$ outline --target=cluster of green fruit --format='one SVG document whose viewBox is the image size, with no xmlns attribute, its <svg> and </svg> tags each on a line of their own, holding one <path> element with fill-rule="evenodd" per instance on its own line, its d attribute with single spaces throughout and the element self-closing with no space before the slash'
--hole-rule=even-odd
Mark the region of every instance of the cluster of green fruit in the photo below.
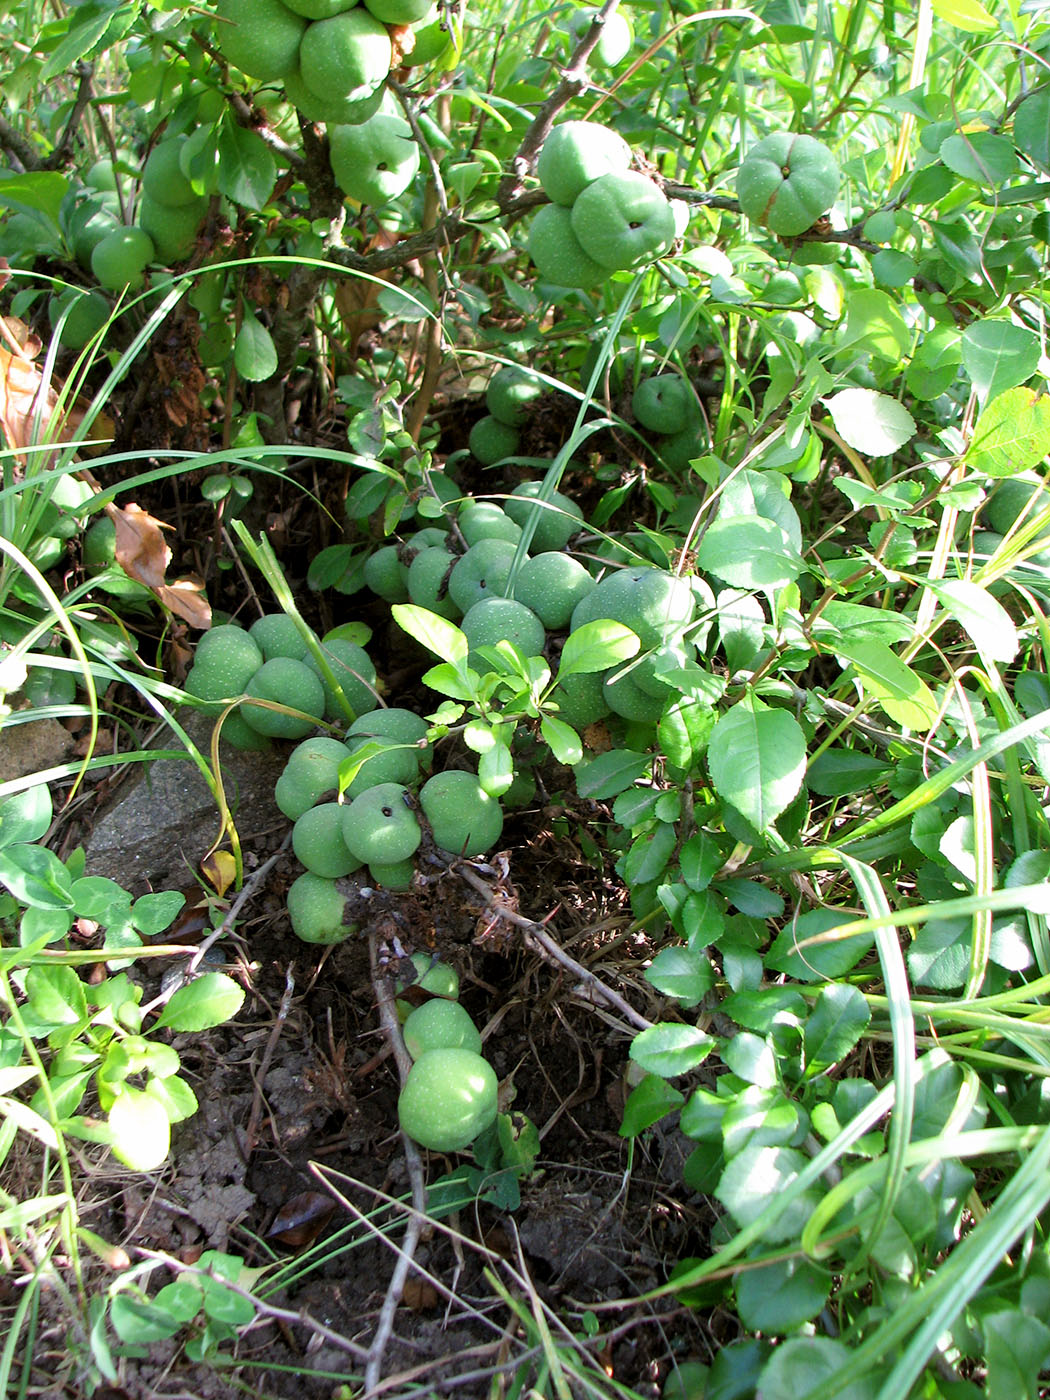
<svg viewBox="0 0 1050 1400">
<path fill-rule="evenodd" d="M 783 237 L 795 237 L 809 230 L 832 205 L 838 193 L 841 177 L 837 162 L 829 149 L 812 136 L 778 131 L 758 142 L 748 153 L 738 169 L 736 180 L 737 195 L 742 211 L 751 219 Z"/>
<path fill-rule="evenodd" d="M 537 162 L 537 177 L 552 203 L 541 207 L 532 220 L 528 242 L 529 254 L 543 278 L 556 286 L 592 289 L 600 286 L 616 271 L 636 268 L 664 254 L 684 229 L 685 207 L 668 200 L 658 184 L 643 174 L 630 170 L 632 148 L 616 131 L 593 122 L 571 121 L 555 126 L 545 140 Z"/>
<path fill-rule="evenodd" d="M 482 1039 L 468 1012 L 458 1003 L 459 979 L 454 969 L 422 952 L 411 956 L 418 976 L 414 985 L 432 993 L 431 999 L 413 1009 L 407 1001 L 397 1000 L 405 1044 L 414 1062 L 399 1097 L 398 1112 L 401 1129 L 423 1147 L 442 1152 L 462 1151 L 497 1118 L 498 1082 L 494 1071 L 481 1054 Z"/>
<path fill-rule="evenodd" d="M 392 66 L 432 61 L 452 42 L 431 0 L 335 0 L 218 0 L 216 41 L 226 60 L 249 76 L 267 82 L 282 81 L 287 100 L 309 120 L 329 125 L 331 166 L 337 183 L 346 194 L 363 204 L 382 205 L 404 191 L 418 170 L 419 152 L 408 123 L 391 104 L 384 82 Z"/>
<path fill-rule="evenodd" d="M 498 371 L 489 382 L 485 397 L 487 412 L 472 428 L 469 439 L 470 450 L 477 460 L 487 466 L 516 454 L 520 445 L 519 430 L 527 419 L 530 410 L 543 391 L 542 381 L 517 367 L 507 366 Z"/>
</svg>

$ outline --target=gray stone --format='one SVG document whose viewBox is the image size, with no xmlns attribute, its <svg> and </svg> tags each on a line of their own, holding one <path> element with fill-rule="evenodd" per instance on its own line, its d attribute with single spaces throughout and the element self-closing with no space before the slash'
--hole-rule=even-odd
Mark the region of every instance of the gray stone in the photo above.
<svg viewBox="0 0 1050 1400">
<path fill-rule="evenodd" d="M 192 881 L 194 869 L 218 837 L 220 816 L 216 802 L 194 762 L 189 760 L 161 759 L 139 766 L 127 785 L 121 787 L 114 805 L 98 820 L 86 847 L 86 874 L 109 877 L 137 896 L 149 890 L 186 887 Z M 264 834 L 282 829 L 288 822 L 274 803 L 274 786 L 288 755 L 283 749 L 265 753 L 239 751 L 223 743 L 220 750 L 223 785 L 245 857 Z M 212 721 L 195 714 L 179 719 L 205 758 L 209 757 Z M 161 747 L 176 747 L 167 731 L 159 739 Z"/>
</svg>

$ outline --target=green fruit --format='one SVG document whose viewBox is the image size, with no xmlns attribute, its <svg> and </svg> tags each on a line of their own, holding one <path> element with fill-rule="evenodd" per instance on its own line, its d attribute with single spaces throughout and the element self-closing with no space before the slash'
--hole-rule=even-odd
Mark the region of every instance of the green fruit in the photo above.
<svg viewBox="0 0 1050 1400">
<path fill-rule="evenodd" d="M 458 1151 L 468 1146 L 481 1132 L 495 1121 L 498 1110 L 498 1081 L 492 1068 L 480 1055 L 465 1049 L 440 1049 L 426 1052 L 413 1064 L 398 1101 L 399 1122 L 404 1133 L 425 1148 L 442 1152 Z"/>
<path fill-rule="evenodd" d="M 463 614 L 476 603 L 487 597 L 503 596 L 516 550 L 515 544 L 501 539 L 483 539 L 469 549 L 455 565 L 449 578 L 448 590 L 452 600 Z"/>
<path fill-rule="evenodd" d="M 561 492 L 554 491 L 543 500 L 538 500 L 544 484 L 539 481 L 525 481 L 516 486 L 503 505 L 506 512 L 523 530 L 530 519 L 538 517 L 529 545 L 530 553 L 552 552 L 562 549 L 577 531 L 583 519 L 583 512 L 573 500 Z"/>
<path fill-rule="evenodd" d="M 330 944 L 341 942 L 356 930 L 356 925 L 344 923 L 345 900 L 334 881 L 307 871 L 293 883 L 288 892 L 287 905 L 293 930 L 300 939 L 309 943 Z"/>
<path fill-rule="evenodd" d="M 292 617 L 283 612 L 265 615 L 254 622 L 248 632 L 262 651 L 264 659 L 268 661 L 277 657 L 288 657 L 305 662 L 310 653 L 308 644 Z"/>
<path fill-rule="evenodd" d="M 673 435 L 687 428 L 696 416 L 696 403 L 687 381 L 677 374 L 665 374 L 642 379 L 632 396 L 632 410 L 639 423 L 650 431 L 668 435 Z"/>
<path fill-rule="evenodd" d="M 396 783 L 412 787 L 419 782 L 421 764 L 429 755 L 429 746 L 420 744 L 427 731 L 426 722 L 410 711 L 386 707 L 361 716 L 349 727 L 346 742 L 351 752 L 355 752 L 365 744 L 371 742 L 405 746 L 390 748 L 367 759 L 345 791 L 353 798 L 379 783 Z"/>
<path fill-rule="evenodd" d="M 144 269 L 154 258 L 154 245 L 148 234 L 138 226 L 120 227 L 106 236 L 97 245 L 91 255 L 92 273 L 105 290 L 116 292 L 128 287 L 136 289 L 144 284 Z"/>
<path fill-rule="evenodd" d="M 589 184 L 607 173 L 622 174 L 628 171 L 632 157 L 631 147 L 619 133 L 599 123 L 580 120 L 563 122 L 553 127 L 546 139 L 538 157 L 536 173 L 545 192 L 556 204 L 569 207 Z"/>
<path fill-rule="evenodd" d="M 380 110 L 386 90 L 381 83 L 363 96 L 349 98 L 345 97 L 321 97 L 311 92 L 297 71 L 284 77 L 285 92 L 289 102 L 311 122 L 323 122 L 330 125 L 352 126 L 366 122 Z"/>
<path fill-rule="evenodd" d="M 410 51 L 402 56 L 402 64 L 406 67 L 422 66 L 443 59 L 452 52 L 454 47 L 452 37 L 442 18 L 438 15 L 437 7 L 433 6 L 428 11 L 428 15 L 417 25 L 412 26 L 414 45 Z"/>
<path fill-rule="evenodd" d="M 459 975 L 453 967 L 434 958 L 431 954 L 421 951 L 412 954 L 410 960 L 416 971 L 416 977 L 411 984 L 431 993 L 435 997 L 453 1000 L 458 997 L 460 988 Z M 413 1008 L 411 1003 L 403 998 L 395 1001 L 399 1019 L 404 1022 L 411 1013 Z M 406 982 L 399 978 L 395 990 L 399 992 L 404 990 Z"/>
<path fill-rule="evenodd" d="M 316 674 L 301 661 L 279 656 L 265 662 L 246 687 L 247 694 L 258 699 L 273 701 L 304 712 L 307 717 L 301 718 L 249 703 L 242 706 L 242 717 L 251 728 L 269 737 L 296 739 L 306 736 L 323 717 L 325 701 L 323 688 Z"/>
<path fill-rule="evenodd" d="M 290 820 L 297 820 L 326 794 L 338 791 L 339 766 L 349 757 L 350 749 L 344 744 L 328 737 L 316 737 L 305 740 L 293 751 L 275 785 L 274 795 L 277 806 Z"/>
<path fill-rule="evenodd" d="M 670 692 L 665 686 L 663 698 L 651 696 L 636 683 L 631 672 L 624 672 L 618 667 L 604 677 L 603 688 L 605 701 L 613 712 L 628 720 L 646 723 L 656 723 L 660 718 L 670 698 Z"/>
<path fill-rule="evenodd" d="M 561 630 L 569 625 L 573 611 L 580 601 L 595 589 L 595 581 L 579 561 L 562 552 L 541 552 L 526 560 L 519 571 L 514 583 L 514 597 L 533 611 L 548 630 Z"/>
<path fill-rule="evenodd" d="M 96 190 L 117 192 L 117 178 L 114 163 L 111 158 L 103 158 L 94 162 L 85 174 L 84 179 L 86 184 Z"/>
<path fill-rule="evenodd" d="M 448 583 L 451 573 L 456 565 L 456 557 L 443 548 L 434 546 L 421 550 L 413 559 L 408 570 L 408 591 L 412 602 L 454 622 L 462 615 L 462 611 L 448 593 Z"/>
<path fill-rule="evenodd" d="M 402 603 L 409 601 L 408 578 L 409 569 L 401 562 L 398 546 L 388 545 L 376 550 L 367 558 L 363 567 L 363 575 L 366 586 L 388 603 Z"/>
<path fill-rule="evenodd" d="M 432 0 L 364 0 L 365 6 L 371 14 L 385 25 L 406 26 L 424 19 L 432 9 Z"/>
<path fill-rule="evenodd" d="M 639 566 L 611 571 L 594 589 L 575 609 L 571 625 L 574 630 L 585 622 L 606 618 L 620 622 L 639 635 L 643 650 L 655 649 L 679 634 L 693 619 L 695 612 L 695 597 L 688 579 L 651 566 Z"/>
<path fill-rule="evenodd" d="M 185 687 L 188 693 L 200 699 L 215 702 L 232 699 L 242 694 L 263 664 L 262 654 L 252 638 L 242 629 L 232 625 L 222 625 L 206 633 L 198 645 L 193 665 L 186 679 Z"/>
<path fill-rule="evenodd" d="M 696 661 L 696 649 L 691 642 L 670 642 L 654 651 L 645 654 L 640 661 L 632 665 L 628 673 L 637 687 L 652 697 L 666 701 L 670 693 L 668 684 L 660 678 L 663 672 L 681 669 Z"/>
<path fill-rule="evenodd" d="M 610 707 L 604 692 L 604 678 L 601 674 L 589 673 L 572 674 L 560 681 L 551 693 L 550 700 L 558 706 L 558 716 L 577 729 L 582 730 L 604 718 L 610 713 Z"/>
<path fill-rule="evenodd" d="M 521 527 L 511 519 L 503 508 L 493 502 L 467 501 L 461 506 L 457 520 L 460 532 L 470 547 L 484 539 L 501 539 L 516 544 L 521 534 Z"/>
<path fill-rule="evenodd" d="M 267 82 L 282 78 L 294 72 L 298 65 L 300 44 L 307 27 L 305 19 L 294 13 L 278 0 L 218 0 L 216 7 L 216 42 L 224 58 L 234 67 L 251 77 Z"/>
<path fill-rule="evenodd" d="M 359 125 L 329 127 L 331 165 L 337 183 L 343 192 L 363 205 L 382 206 L 403 193 L 411 183 L 419 169 L 420 153 L 409 124 L 402 116 L 380 112 Z"/>
<path fill-rule="evenodd" d="M 431 526 L 419 530 L 410 536 L 408 542 L 414 558 L 415 553 L 427 548 L 440 547 L 449 550 L 449 532 L 442 526 Z"/>
<path fill-rule="evenodd" d="M 359 0 L 283 0 L 289 10 L 311 21 L 331 18 L 353 7 Z"/>
<path fill-rule="evenodd" d="M 633 268 L 664 254 L 675 240 L 676 228 L 674 212 L 659 186 L 645 176 L 629 171 L 625 173 L 602 175 L 587 186 L 576 199 L 571 209 L 571 227 L 586 255 L 608 271 Z"/>
<path fill-rule="evenodd" d="M 708 451 L 709 441 L 704 424 L 695 422 L 679 432 L 661 439 L 658 446 L 661 459 L 667 467 L 673 471 L 683 471 L 693 460 L 701 457 Z"/>
<path fill-rule="evenodd" d="M 120 228 L 117 212 L 100 198 L 76 200 L 68 220 L 69 232 L 68 238 L 74 257 L 81 267 L 89 270 L 93 252 L 96 246 L 111 233 Z"/>
<path fill-rule="evenodd" d="M 532 220 L 528 237 L 528 251 L 541 277 L 556 286 L 592 290 L 602 285 L 608 279 L 609 271 L 586 253 L 573 228 L 571 210 L 557 204 L 540 207 Z"/>
<path fill-rule="evenodd" d="M 384 864 L 373 862 L 368 865 L 369 876 L 373 884 L 392 891 L 404 892 L 411 888 L 416 868 L 413 860 L 408 859 L 404 861 Z"/>
<path fill-rule="evenodd" d="M 61 341 L 65 347 L 74 350 L 82 349 L 108 322 L 111 312 L 110 303 L 98 292 L 71 288 L 60 295 L 49 298 L 48 311 L 51 327 L 55 328 L 63 312 L 67 312 L 61 331 Z"/>
<path fill-rule="evenodd" d="M 630 51 L 634 41 L 633 29 L 629 20 L 623 13 L 617 11 L 607 16 L 603 24 L 601 35 L 591 55 L 591 61 L 601 66 L 614 67 L 621 63 Z M 584 8 L 575 12 L 569 19 L 570 30 L 578 42 L 588 30 L 599 10 Z"/>
<path fill-rule="evenodd" d="M 346 98 L 357 100 L 370 97 L 389 72 L 392 59 L 392 49 L 389 31 L 365 9 L 355 8 L 309 25 L 300 45 L 300 75 L 307 88 L 325 101 Z"/>
<path fill-rule="evenodd" d="M 198 232 L 207 210 L 207 199 L 200 198 L 175 207 L 163 205 L 144 195 L 139 204 L 138 215 L 141 226 L 153 240 L 158 261 L 169 264 L 186 260 L 193 252 L 196 246 Z"/>
<path fill-rule="evenodd" d="M 484 791 L 476 775 L 462 771 L 449 770 L 431 777 L 420 791 L 419 798 L 421 807 L 430 825 L 435 843 L 442 849 L 458 856 L 473 857 L 486 852 L 499 840 L 503 825 L 503 816 L 499 803 Z"/>
<path fill-rule="evenodd" d="M 379 702 L 375 688 L 377 679 L 375 667 L 365 649 L 340 637 L 321 643 L 322 651 L 356 717 L 375 709 Z M 320 678 L 325 697 L 325 716 L 333 721 L 345 720 L 347 716 L 333 688 L 323 674 L 313 655 L 308 653 L 304 661 Z"/>
<path fill-rule="evenodd" d="M 742 211 L 751 219 L 769 228 L 771 232 L 788 237 L 804 233 L 833 204 L 840 186 L 840 169 L 830 150 L 814 137 L 779 131 L 763 139 L 748 152 L 737 173 L 736 190 Z"/>
<path fill-rule="evenodd" d="M 408 789 L 398 783 L 384 782 L 367 788 L 342 810 L 342 833 L 346 844 L 355 857 L 365 863 L 391 864 L 408 860 L 419 846 L 422 834 L 419 822 L 410 804 Z"/>
<path fill-rule="evenodd" d="M 348 850 L 343 837 L 342 821 L 346 809 L 340 803 L 330 802 L 308 808 L 295 822 L 292 833 L 292 847 L 297 858 L 309 871 L 329 879 L 341 878 L 359 868 L 362 862 Z"/>
<path fill-rule="evenodd" d="M 481 418 L 471 428 L 469 436 L 469 448 L 476 459 L 484 465 L 491 465 L 517 453 L 521 441 L 517 429 L 488 414 Z"/>
<path fill-rule="evenodd" d="M 984 509 L 984 514 L 991 529 L 1001 535 L 1007 535 L 1015 525 L 1022 529 L 1050 504 L 1050 495 L 1041 478 L 1035 472 L 1027 472 L 1015 477 L 1001 480 L 990 495 Z M 1050 537 L 1050 525 L 1039 534 L 1038 538 Z"/>
<path fill-rule="evenodd" d="M 460 625 L 473 654 L 478 647 L 494 645 L 503 640 L 511 642 L 527 657 L 542 655 L 546 638 L 544 627 L 538 616 L 523 603 L 502 597 L 491 597 L 474 604 L 465 614 Z M 481 659 L 474 656 L 468 663 L 482 673 L 489 669 Z"/>
<path fill-rule="evenodd" d="M 148 157 L 142 171 L 142 191 L 157 206 L 176 207 L 198 202 L 199 196 L 183 172 L 180 163 L 180 153 L 186 137 L 175 137 L 159 142 Z"/>
<path fill-rule="evenodd" d="M 482 1041 L 480 1033 L 466 1010 L 456 1001 L 434 998 L 424 1003 L 411 1012 L 404 1023 L 403 1032 L 406 1047 L 413 1060 L 419 1059 L 421 1055 L 431 1050 L 456 1048 L 481 1053 Z"/>
<path fill-rule="evenodd" d="M 704 1400 L 707 1379 L 710 1373 L 710 1367 L 698 1361 L 683 1361 L 676 1364 L 665 1380 L 661 1393 L 661 1400 Z"/>
<path fill-rule="evenodd" d="M 82 543 L 82 561 L 86 570 L 95 571 L 107 568 L 115 562 L 116 538 L 115 522 L 106 515 L 92 523 L 85 533 Z"/>
<path fill-rule="evenodd" d="M 237 712 L 228 714 L 223 721 L 220 736 L 221 740 L 240 751 L 268 752 L 272 746 L 269 738 L 252 729 Z"/>
<path fill-rule="evenodd" d="M 531 408 L 544 392 L 544 385 L 528 372 L 515 366 L 504 366 L 492 377 L 486 390 L 486 406 L 491 416 L 507 426 L 518 428 L 527 420 Z"/>
</svg>

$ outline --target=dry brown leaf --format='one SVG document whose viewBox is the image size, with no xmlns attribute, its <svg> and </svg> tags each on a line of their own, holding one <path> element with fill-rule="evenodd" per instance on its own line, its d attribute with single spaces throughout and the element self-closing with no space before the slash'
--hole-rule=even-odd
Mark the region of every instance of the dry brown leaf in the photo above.
<svg viewBox="0 0 1050 1400">
<path fill-rule="evenodd" d="M 47 381 L 34 361 L 42 347 L 40 340 L 25 323 L 14 316 L 0 318 L 0 374 L 0 436 L 7 447 L 19 454 L 36 444 L 69 441 L 84 417 L 86 407 L 81 400 L 58 411 L 60 381 Z M 100 414 L 96 421 L 98 434 L 108 440 L 112 435 L 112 421 Z M 34 473 L 50 465 L 52 458 L 34 454 L 30 465 Z M 23 456 L 19 464 L 26 465 Z"/>
<path fill-rule="evenodd" d="M 211 626 L 211 608 L 203 594 L 203 584 L 198 580 L 187 577 L 169 583 L 164 580 L 171 553 L 161 531 L 171 528 L 133 503 L 123 508 L 109 504 L 105 510 L 114 522 L 116 533 L 115 559 L 130 577 L 150 588 L 163 606 L 195 628 L 205 630 Z"/>
</svg>

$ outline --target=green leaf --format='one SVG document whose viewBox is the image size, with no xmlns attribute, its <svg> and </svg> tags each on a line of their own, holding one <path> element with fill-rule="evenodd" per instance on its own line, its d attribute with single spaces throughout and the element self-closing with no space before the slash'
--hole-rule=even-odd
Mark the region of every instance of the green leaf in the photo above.
<svg viewBox="0 0 1050 1400">
<path fill-rule="evenodd" d="M 942 161 L 956 174 L 983 186 L 998 187 L 1016 172 L 1018 164 L 1013 142 L 1009 138 L 987 131 L 973 131 L 965 134 L 957 133 L 946 138 L 940 145 L 939 154 Z"/>
<path fill-rule="evenodd" d="M 866 697 L 876 700 L 890 717 L 903 726 L 915 730 L 927 730 L 936 722 L 938 711 L 936 700 L 921 678 L 886 645 L 877 641 L 852 642 L 840 637 L 829 640 L 829 647 L 835 654 L 852 663 Z"/>
<path fill-rule="evenodd" d="M 53 813 L 53 806 L 49 788 L 44 784 L 39 784 L 0 801 L 0 849 L 16 843 L 32 843 L 43 837 L 49 828 Z"/>
<path fill-rule="evenodd" d="M 457 667 L 449 663 L 441 663 L 427 670 L 422 677 L 423 682 L 432 690 L 457 700 L 468 701 L 476 699 L 480 677 L 470 668 Z"/>
<path fill-rule="evenodd" d="M 894 453 L 914 436 L 917 427 L 911 413 L 895 399 L 873 390 L 861 388 L 847 388 L 824 401 L 832 417 L 836 430 L 849 446 L 868 456 L 884 456 Z"/>
<path fill-rule="evenodd" d="M 805 735 L 797 721 L 785 711 L 770 708 L 753 696 L 748 696 L 725 713 L 716 724 L 709 739 L 707 757 L 712 782 L 718 795 L 733 806 L 759 831 L 765 831 L 787 807 L 800 790 L 805 769 L 806 747 Z"/>
<path fill-rule="evenodd" d="M 1039 1392 L 1039 1375 L 1050 1358 L 1050 1329 L 1042 1322 L 1016 1308 L 1004 1307 L 981 1317 L 981 1329 L 985 1344 L 983 1355 L 988 1371 L 985 1387 L 986 1400 L 1020 1400 L 1024 1397 L 1035 1397 Z"/>
<path fill-rule="evenodd" d="M 966 463 L 982 474 L 996 478 L 1009 477 L 1037 466 L 1050 451 L 1050 398 L 1037 395 L 1034 389 L 1015 386 L 998 395 L 979 415 L 966 456 Z"/>
<path fill-rule="evenodd" d="M 413 604 L 394 604 L 391 609 L 395 622 L 411 637 L 440 658 L 457 665 L 466 661 L 469 649 L 467 638 L 455 624 L 424 608 Z"/>
<path fill-rule="evenodd" d="M 276 164 L 273 154 L 259 135 L 231 118 L 223 124 L 218 142 L 219 160 L 219 191 L 232 201 L 250 210 L 259 211 L 268 203 L 273 192 L 276 175 Z"/>
<path fill-rule="evenodd" d="M 686 946 L 669 946 L 660 950 L 645 973 L 645 978 L 657 991 L 674 998 L 685 1008 L 697 1005 L 714 984 L 715 974 L 709 959 L 705 955 Z"/>
<path fill-rule="evenodd" d="M 847 317 L 836 347 L 857 346 L 894 364 L 898 363 L 911 348 L 913 336 L 898 308 L 896 300 L 883 291 L 860 287 L 852 290 L 847 300 Z"/>
<path fill-rule="evenodd" d="M 142 1346 L 174 1336 L 183 1327 L 183 1319 L 173 1314 L 156 1300 L 149 1301 L 135 1297 L 128 1291 L 120 1291 L 112 1299 L 109 1310 L 111 1323 L 120 1340 L 132 1346 Z M 196 1306 L 190 1317 L 196 1315 Z"/>
<path fill-rule="evenodd" d="M 1032 331 L 1003 319 L 983 319 L 975 322 L 962 334 L 962 363 L 983 406 L 1005 391 L 1023 383 L 1035 374 L 1041 354 L 1039 337 Z"/>
<path fill-rule="evenodd" d="M 982 586 L 969 580 L 938 580 L 928 579 L 925 584 L 935 595 L 947 611 L 965 630 L 983 657 L 1000 662 L 1010 662 L 1016 657 L 1019 644 L 1015 625 L 1003 606 Z"/>
<path fill-rule="evenodd" d="M 600 672 L 635 656 L 640 648 L 640 641 L 635 633 L 621 624 L 607 619 L 599 619 L 575 629 L 567 638 L 561 656 L 557 676 L 558 681 L 572 674 Z"/>
<path fill-rule="evenodd" d="M 1016 108 L 1013 128 L 1014 140 L 1018 148 L 1031 160 L 1044 171 L 1050 171 L 1050 87 L 1043 86 L 1023 99 Z"/>
<path fill-rule="evenodd" d="M 750 1145 L 730 1159 L 715 1191 L 716 1197 L 732 1215 L 739 1226 L 745 1228 L 759 1218 L 771 1200 L 792 1185 L 809 1164 L 809 1159 L 799 1150 L 781 1146 Z M 820 1186 L 812 1185 L 795 1198 L 769 1227 L 763 1237 L 770 1243 L 777 1243 L 797 1237 L 824 1195 Z"/>
<path fill-rule="evenodd" d="M 510 748 L 503 741 L 494 744 L 480 756 L 478 767 L 479 782 L 486 793 L 493 797 L 498 797 L 508 790 L 514 779 L 514 763 Z"/>
<path fill-rule="evenodd" d="M 68 31 L 49 57 L 40 71 L 39 79 L 40 83 L 48 83 L 102 46 L 103 39 L 113 44 L 128 31 L 138 14 L 139 4 L 131 4 L 116 8 L 108 5 L 87 3 L 73 11 Z"/>
<path fill-rule="evenodd" d="M 599 755 L 593 760 L 580 763 L 576 768 L 576 784 L 578 794 L 582 797 L 604 800 L 614 797 L 633 785 L 636 780 L 649 770 L 652 760 L 649 754 L 619 748 Z"/>
<path fill-rule="evenodd" d="M 725 518 L 720 514 L 706 531 L 697 553 L 697 566 L 736 588 L 767 590 L 781 588 L 795 580 L 803 570 L 802 559 L 784 530 L 777 522 L 761 516 L 732 516 Z"/>
<path fill-rule="evenodd" d="M 622 874 L 627 884 L 632 887 L 653 882 L 662 878 L 673 853 L 677 838 L 677 832 L 674 824 L 661 822 L 651 831 L 640 836 L 632 845 L 622 864 Z"/>
<path fill-rule="evenodd" d="M 36 845 L 14 844 L 0 851 L 0 885 L 4 885 L 21 903 L 44 909 L 73 909 L 72 880 L 64 864 L 50 850 Z"/>
<path fill-rule="evenodd" d="M 822 989 L 815 1006 L 804 1027 L 804 1045 L 806 1060 L 806 1077 L 811 1077 L 843 1059 L 859 1041 L 871 1019 L 871 1012 L 863 995 L 854 987 L 848 984 L 833 983 Z"/>
<path fill-rule="evenodd" d="M 234 362 L 237 372 L 243 379 L 253 382 L 265 380 L 275 373 L 278 366 L 278 357 L 272 337 L 253 312 L 246 311 L 236 337 L 234 352 Z"/>
<path fill-rule="evenodd" d="M 805 1259 L 793 1258 L 773 1261 L 761 1267 L 744 1268 L 736 1277 L 735 1287 L 738 1313 L 746 1329 L 771 1335 L 783 1335 L 798 1328 L 818 1315 L 827 1301 L 832 1284 L 828 1273 Z"/>
<path fill-rule="evenodd" d="M 874 942 L 874 933 L 853 935 L 844 938 L 806 945 L 806 940 L 848 922 L 851 916 L 847 912 L 830 909 L 813 909 L 787 923 L 777 937 L 765 958 L 766 967 L 806 983 L 845 976 L 868 951 Z"/>
<path fill-rule="evenodd" d="M 583 749 L 579 736 L 571 726 L 553 716 L 542 716 L 540 724 L 541 734 L 549 746 L 553 755 L 558 762 L 571 766 L 579 764 L 583 757 Z"/>
<path fill-rule="evenodd" d="M 841 797 L 851 795 L 884 782 L 892 774 L 893 766 L 887 759 L 855 750 L 832 748 L 824 751 L 807 769 L 807 785 L 810 791 L 822 796 Z"/>
<path fill-rule="evenodd" d="M 905 382 L 909 392 L 919 399 L 929 401 L 939 397 L 954 383 L 961 360 L 961 337 L 954 327 L 936 324 L 923 338 L 912 358 L 905 375 Z"/>
<path fill-rule="evenodd" d="M 622 1123 L 619 1131 L 621 1136 L 628 1138 L 634 1137 L 680 1107 L 684 1102 L 685 1096 L 659 1075 L 648 1074 L 630 1094 L 625 1103 Z"/>
<path fill-rule="evenodd" d="M 6 170 L 0 172 L 0 207 L 16 207 L 21 206 L 46 214 L 52 221 L 57 221 L 61 204 L 69 188 L 69 181 L 66 176 L 54 171 L 33 171 L 16 174 Z"/>
<path fill-rule="evenodd" d="M 837 1341 L 823 1336 L 801 1336 L 782 1341 L 762 1370 L 757 1392 L 764 1400 L 802 1400 L 833 1376 L 850 1374 L 852 1357 L 849 1348 Z M 879 1380 L 865 1375 L 852 1380 L 846 1379 L 834 1390 L 835 1400 L 874 1400 L 879 1390 Z"/>
<path fill-rule="evenodd" d="M 243 989 L 226 974 L 218 972 L 209 972 L 178 989 L 170 999 L 155 1024 L 155 1028 L 166 1027 L 179 1031 L 199 1031 L 211 1028 L 231 1019 L 241 1007 L 245 994 Z"/>
<path fill-rule="evenodd" d="M 729 1069 L 746 1083 L 764 1088 L 773 1088 L 778 1081 L 776 1060 L 771 1042 L 749 1031 L 741 1031 L 725 1042 L 722 1054 L 724 1062 Z"/>
<path fill-rule="evenodd" d="M 75 1025 L 86 1019 L 87 1007 L 84 985 L 72 967 L 62 965 L 50 966 L 37 965 L 29 968 L 26 974 L 26 993 L 32 1010 L 41 1020 L 54 1025 Z"/>
<path fill-rule="evenodd" d="M 166 891 L 160 893 L 145 895 L 136 900 L 132 908 L 132 914 L 135 926 L 143 936 L 148 937 L 161 933 L 170 926 L 185 904 L 185 896 L 177 891 Z"/>
<path fill-rule="evenodd" d="M 655 1025 L 639 1033 L 631 1044 L 630 1058 L 648 1073 L 668 1078 L 687 1073 L 702 1063 L 716 1043 L 715 1039 L 695 1026 L 667 1022 Z"/>
</svg>

